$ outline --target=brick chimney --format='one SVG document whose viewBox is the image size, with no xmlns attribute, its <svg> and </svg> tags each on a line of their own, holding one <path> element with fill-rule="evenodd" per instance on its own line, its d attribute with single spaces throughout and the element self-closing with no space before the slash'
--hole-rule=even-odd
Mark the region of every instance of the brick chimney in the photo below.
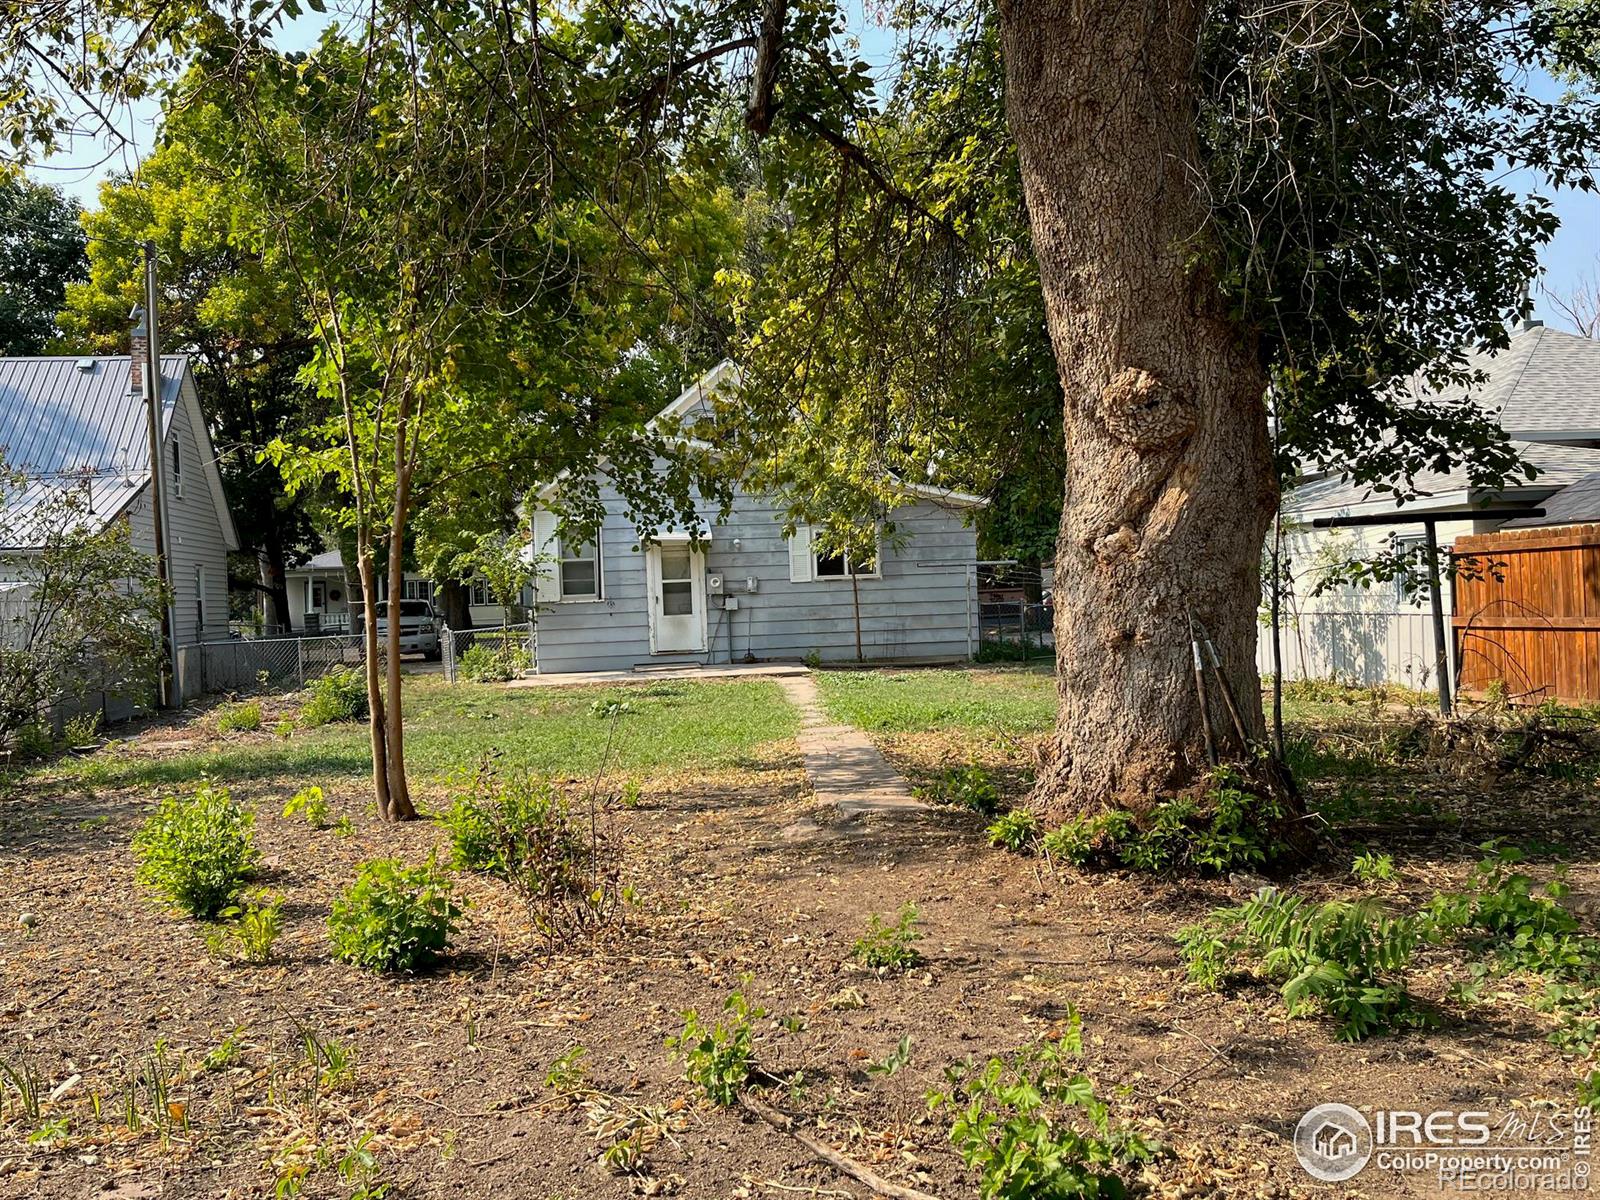
<svg viewBox="0 0 1600 1200">
<path fill-rule="evenodd" d="M 129 389 L 130 395 L 143 396 L 144 392 L 143 380 L 148 352 L 148 332 L 143 308 L 141 304 L 134 308 L 130 316 L 135 322 L 131 334 Z"/>
</svg>

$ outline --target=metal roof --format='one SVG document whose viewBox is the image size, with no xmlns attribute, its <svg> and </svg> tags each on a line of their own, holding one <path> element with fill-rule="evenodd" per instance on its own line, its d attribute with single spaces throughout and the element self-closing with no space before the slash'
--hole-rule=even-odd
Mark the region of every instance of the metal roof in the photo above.
<svg viewBox="0 0 1600 1200">
<path fill-rule="evenodd" d="M 0 458 L 9 469 L 22 472 L 29 480 L 20 495 L 9 498 L 7 507 L 24 515 L 14 527 L 25 527 L 26 514 L 54 490 L 74 482 L 88 482 L 93 514 L 103 520 L 116 516 L 139 494 L 149 477 L 148 431 L 143 396 L 130 391 L 131 359 L 127 355 L 86 358 L 77 356 L 0 358 Z M 163 436 L 170 428 L 188 359 L 183 354 L 161 358 Z"/>
</svg>

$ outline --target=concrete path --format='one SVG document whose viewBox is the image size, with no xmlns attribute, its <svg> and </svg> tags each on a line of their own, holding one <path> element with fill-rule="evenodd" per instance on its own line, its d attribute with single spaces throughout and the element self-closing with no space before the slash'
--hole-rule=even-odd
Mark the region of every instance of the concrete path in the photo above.
<svg viewBox="0 0 1600 1200">
<path fill-rule="evenodd" d="M 860 730 L 832 722 L 825 712 L 817 685 L 809 673 L 779 677 L 779 683 L 802 716 L 802 726 L 798 740 L 817 801 L 835 806 L 840 817 L 848 819 L 873 814 L 895 814 L 919 811 L 923 806 L 913 796 L 904 778 L 889 764 Z"/>
</svg>

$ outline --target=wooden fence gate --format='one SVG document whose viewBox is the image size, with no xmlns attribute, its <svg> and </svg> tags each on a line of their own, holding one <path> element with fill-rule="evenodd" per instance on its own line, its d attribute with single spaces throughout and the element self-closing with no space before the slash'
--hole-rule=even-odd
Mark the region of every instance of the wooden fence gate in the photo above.
<svg viewBox="0 0 1600 1200">
<path fill-rule="evenodd" d="M 1600 523 L 1564 527 L 1505 530 L 1456 538 L 1452 553 L 1456 561 L 1453 626 L 1459 690 L 1480 693 L 1501 679 L 1510 697 L 1535 701 L 1548 698 L 1587 702 L 1600 701 Z"/>
</svg>

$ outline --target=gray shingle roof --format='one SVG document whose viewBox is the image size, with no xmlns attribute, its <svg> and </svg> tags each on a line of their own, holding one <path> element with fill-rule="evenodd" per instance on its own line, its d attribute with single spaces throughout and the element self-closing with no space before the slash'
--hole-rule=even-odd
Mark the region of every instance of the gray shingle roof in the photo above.
<svg viewBox="0 0 1600 1200">
<path fill-rule="evenodd" d="M 130 362 L 128 356 L 0 358 L 0 460 L 29 477 L 28 486 L 7 505 L 25 514 L 54 488 L 77 478 L 89 479 L 94 515 L 106 520 L 118 514 L 137 496 L 149 478 L 148 429 L 142 397 L 130 392 Z M 188 359 L 184 355 L 162 356 L 163 434 L 170 426 Z"/>
<path fill-rule="evenodd" d="M 1478 352 L 1468 355 L 1469 366 L 1484 372 L 1487 378 L 1468 392 L 1490 415 L 1495 416 L 1510 437 L 1531 440 L 1600 436 L 1600 340 L 1539 326 L 1514 332 L 1506 349 L 1495 355 Z M 1415 381 L 1409 389 L 1416 395 L 1460 396 L 1460 389 L 1436 394 Z"/>
<path fill-rule="evenodd" d="M 1506 523 L 1506 528 L 1522 528 L 1600 522 L 1600 470 L 1580 479 L 1541 502 L 1540 506 L 1545 510 L 1545 516 L 1521 518 Z"/>
<path fill-rule="evenodd" d="M 1523 486 L 1506 489 L 1505 498 L 1509 502 L 1522 492 L 1522 498 L 1532 502 L 1552 489 L 1569 485 L 1600 469 L 1600 449 L 1513 440 L 1512 444 L 1521 457 L 1540 470 L 1537 479 Z M 1341 476 L 1331 476 L 1308 482 L 1290 492 L 1285 501 L 1285 511 L 1296 515 L 1327 512 L 1375 500 L 1389 500 L 1387 494 L 1375 492 L 1370 486 L 1355 483 Z M 1447 473 L 1430 473 L 1418 476 L 1415 483 L 1420 495 L 1407 506 L 1414 510 L 1428 507 L 1430 497 L 1440 497 L 1468 490 L 1469 483 L 1466 468 L 1459 467 Z M 1483 497 L 1474 491 L 1475 500 Z"/>
</svg>

